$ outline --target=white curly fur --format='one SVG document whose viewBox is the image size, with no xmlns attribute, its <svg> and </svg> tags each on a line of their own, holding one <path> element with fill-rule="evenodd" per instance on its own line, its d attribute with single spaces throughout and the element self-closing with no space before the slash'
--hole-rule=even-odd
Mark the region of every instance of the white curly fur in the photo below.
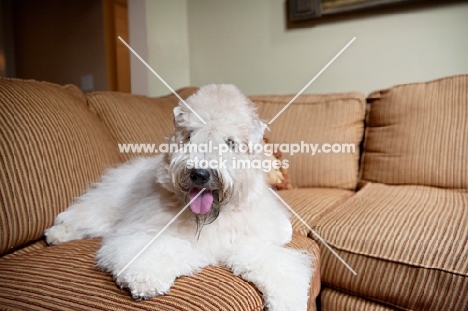
<svg viewBox="0 0 468 311">
<path fill-rule="evenodd" d="M 187 172 L 184 168 L 187 160 L 196 157 L 215 159 L 219 155 L 215 153 L 184 153 L 176 152 L 149 158 L 138 158 L 106 172 L 99 183 L 95 184 L 71 206 L 57 217 L 53 226 L 45 231 L 47 243 L 54 245 L 76 239 L 103 237 L 102 246 L 96 256 L 98 266 L 112 274 L 117 284 L 128 289 L 134 299 L 147 299 L 167 293 L 177 277 L 195 273 L 207 265 L 223 264 L 245 280 L 253 282 L 263 294 L 266 307 L 270 310 L 307 310 L 309 283 L 312 273 L 310 255 L 283 246 L 291 240 L 292 230 L 288 212 L 269 190 L 260 169 L 237 169 L 230 166 L 216 171 L 218 191 L 225 200 L 219 207 L 219 216 L 210 224 L 205 225 L 198 233 L 194 214 L 187 208 L 121 275 L 117 275 L 134 257 L 188 202 L 187 190 L 183 185 Z M 175 142 L 208 143 L 221 144 L 229 138 L 238 143 L 252 141 L 259 142 L 266 126 L 258 119 L 254 105 L 233 85 L 207 85 L 187 99 L 187 103 L 207 122 L 206 126 L 182 103 L 174 109 L 175 131 L 170 141 Z M 245 154 L 229 153 L 222 156 L 249 159 L 259 158 L 259 154 Z"/>
</svg>

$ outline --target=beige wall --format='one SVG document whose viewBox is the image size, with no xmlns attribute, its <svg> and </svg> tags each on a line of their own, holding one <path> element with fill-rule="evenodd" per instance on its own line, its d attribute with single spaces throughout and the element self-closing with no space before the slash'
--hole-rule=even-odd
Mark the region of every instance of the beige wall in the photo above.
<svg viewBox="0 0 468 311">
<path fill-rule="evenodd" d="M 305 91 L 311 93 L 321 93 L 357 90 L 366 92 L 400 83 L 426 80 L 459 73 L 468 73 L 468 2 L 414 10 L 408 10 L 398 14 L 375 15 L 329 23 L 319 24 L 312 28 L 285 30 L 285 0 L 239 0 L 235 1 L 197 0 L 188 2 L 188 16 L 190 56 L 190 85 L 200 85 L 211 83 L 235 83 L 247 94 L 296 93 L 355 35 L 357 40 Z"/>
<path fill-rule="evenodd" d="M 187 0 L 128 0 L 129 12 L 130 44 L 140 55 L 172 88 L 176 89 L 190 85 L 189 43 L 188 34 Z M 154 96 L 167 95 L 171 91 L 132 54 L 131 63 L 132 93 Z"/>
<path fill-rule="evenodd" d="M 129 0 L 128 3 L 129 25 L 129 45 L 146 61 L 148 61 L 147 27 L 146 20 L 146 0 Z M 148 95 L 149 93 L 149 75 L 150 73 L 146 66 L 132 53 L 130 53 L 131 85 L 131 94 Z"/>
<path fill-rule="evenodd" d="M 247 94 L 295 93 L 308 83 L 338 51 L 355 36 L 357 40 L 305 91 L 309 93 L 323 93 L 356 90 L 367 92 L 401 83 L 428 80 L 450 75 L 468 72 L 468 2 L 401 11 L 397 14 L 378 14 L 342 19 L 336 22 L 320 23 L 313 27 L 289 30 L 285 27 L 285 0 L 239 0 L 235 1 L 205 0 L 129 0 L 129 10 L 135 2 L 140 5 L 140 13 L 130 17 L 130 32 L 139 38 L 131 38 L 131 42 L 144 41 L 141 50 L 152 67 L 175 89 L 187 85 L 199 86 L 210 83 L 235 83 Z M 146 94 L 144 88 L 137 93 L 155 96 L 169 93 L 167 88 L 143 66 L 137 64 L 138 60 L 132 59 L 132 87 L 140 76 L 149 79 Z"/>
<path fill-rule="evenodd" d="M 146 19 L 147 27 L 148 63 L 171 87 L 175 89 L 190 85 L 190 75 L 189 54 L 188 35 L 187 0 L 178 0 L 162 1 L 146 0 L 146 6 L 147 12 Z M 149 79 L 149 95 L 152 96 L 164 95 L 170 92 L 166 86 L 154 75 L 150 72 Z"/>
<path fill-rule="evenodd" d="M 14 27 L 16 75 L 19 78 L 44 80 L 60 84 L 66 84 L 70 83 L 80 86 L 82 76 L 92 74 L 94 82 L 94 90 L 108 90 L 105 55 L 102 2 L 93 0 L 44 0 L 40 1 L 14 0 Z"/>
</svg>

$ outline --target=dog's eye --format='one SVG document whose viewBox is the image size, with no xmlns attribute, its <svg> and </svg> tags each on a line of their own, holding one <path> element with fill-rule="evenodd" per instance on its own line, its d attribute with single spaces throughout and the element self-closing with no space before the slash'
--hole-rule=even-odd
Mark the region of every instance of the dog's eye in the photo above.
<svg viewBox="0 0 468 311">
<path fill-rule="evenodd" d="M 228 139 L 225 141 L 227 145 L 228 145 L 231 150 L 234 149 L 235 145 L 235 143 L 232 139 Z"/>
</svg>

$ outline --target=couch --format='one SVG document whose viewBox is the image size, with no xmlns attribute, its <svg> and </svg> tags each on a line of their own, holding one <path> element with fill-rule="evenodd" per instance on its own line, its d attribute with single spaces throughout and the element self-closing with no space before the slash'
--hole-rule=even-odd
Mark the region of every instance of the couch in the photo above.
<svg viewBox="0 0 468 311">
<path fill-rule="evenodd" d="M 281 159 L 289 161 L 288 177 L 293 185 L 277 192 L 309 226 L 304 226 L 298 218 L 292 217 L 295 232 L 289 247 L 306 250 L 315 257 L 308 310 L 468 310 L 468 75 L 459 75 L 428 82 L 399 85 L 367 95 L 360 92 L 317 95 L 303 94 L 269 126 L 268 141 L 278 143 L 313 143 L 334 148 L 321 149 L 312 156 L 310 151 L 292 155 L 283 149 Z M 75 241 L 52 247 L 46 246 L 42 234 L 60 212 L 107 168 L 137 156 L 150 156 L 150 153 L 119 152 L 118 143 L 162 143 L 172 130 L 172 110 L 178 99 L 172 95 L 156 98 L 113 92 L 83 93 L 73 85 L 61 86 L 45 82 L 1 78 L 0 83 L 0 187 L 1 193 L 0 224 L 0 309 L 11 310 L 263 310 L 261 294 L 254 286 L 221 267 L 207 267 L 196 275 L 178 278 L 169 293 L 149 301 L 133 302 L 127 293 L 117 288 L 109 275 L 94 267 L 94 253 L 99 246 L 99 239 Z M 293 96 L 262 95 L 249 97 L 257 104 L 260 117 L 269 121 Z M 314 235 L 319 234 L 358 274 L 353 274 Z M 177 92 L 187 98 L 197 88 L 185 88 Z"/>
</svg>

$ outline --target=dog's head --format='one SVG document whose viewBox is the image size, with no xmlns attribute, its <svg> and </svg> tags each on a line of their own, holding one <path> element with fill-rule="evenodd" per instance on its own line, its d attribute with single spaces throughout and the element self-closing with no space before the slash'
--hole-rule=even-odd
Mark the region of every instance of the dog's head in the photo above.
<svg viewBox="0 0 468 311">
<path fill-rule="evenodd" d="M 235 208 L 253 197 L 252 193 L 256 192 L 264 183 L 264 176 L 260 169 L 252 167 L 251 162 L 256 159 L 261 159 L 261 154 L 248 147 L 261 143 L 266 126 L 258 117 L 254 104 L 233 85 L 208 85 L 201 88 L 184 102 L 180 102 L 174 110 L 174 119 L 175 131 L 170 140 L 171 144 L 180 146 L 175 150 L 171 150 L 166 157 L 169 164 L 169 174 L 178 197 L 186 203 L 191 202 L 190 209 L 204 224 L 212 222 L 218 215 L 220 208 Z"/>
</svg>

